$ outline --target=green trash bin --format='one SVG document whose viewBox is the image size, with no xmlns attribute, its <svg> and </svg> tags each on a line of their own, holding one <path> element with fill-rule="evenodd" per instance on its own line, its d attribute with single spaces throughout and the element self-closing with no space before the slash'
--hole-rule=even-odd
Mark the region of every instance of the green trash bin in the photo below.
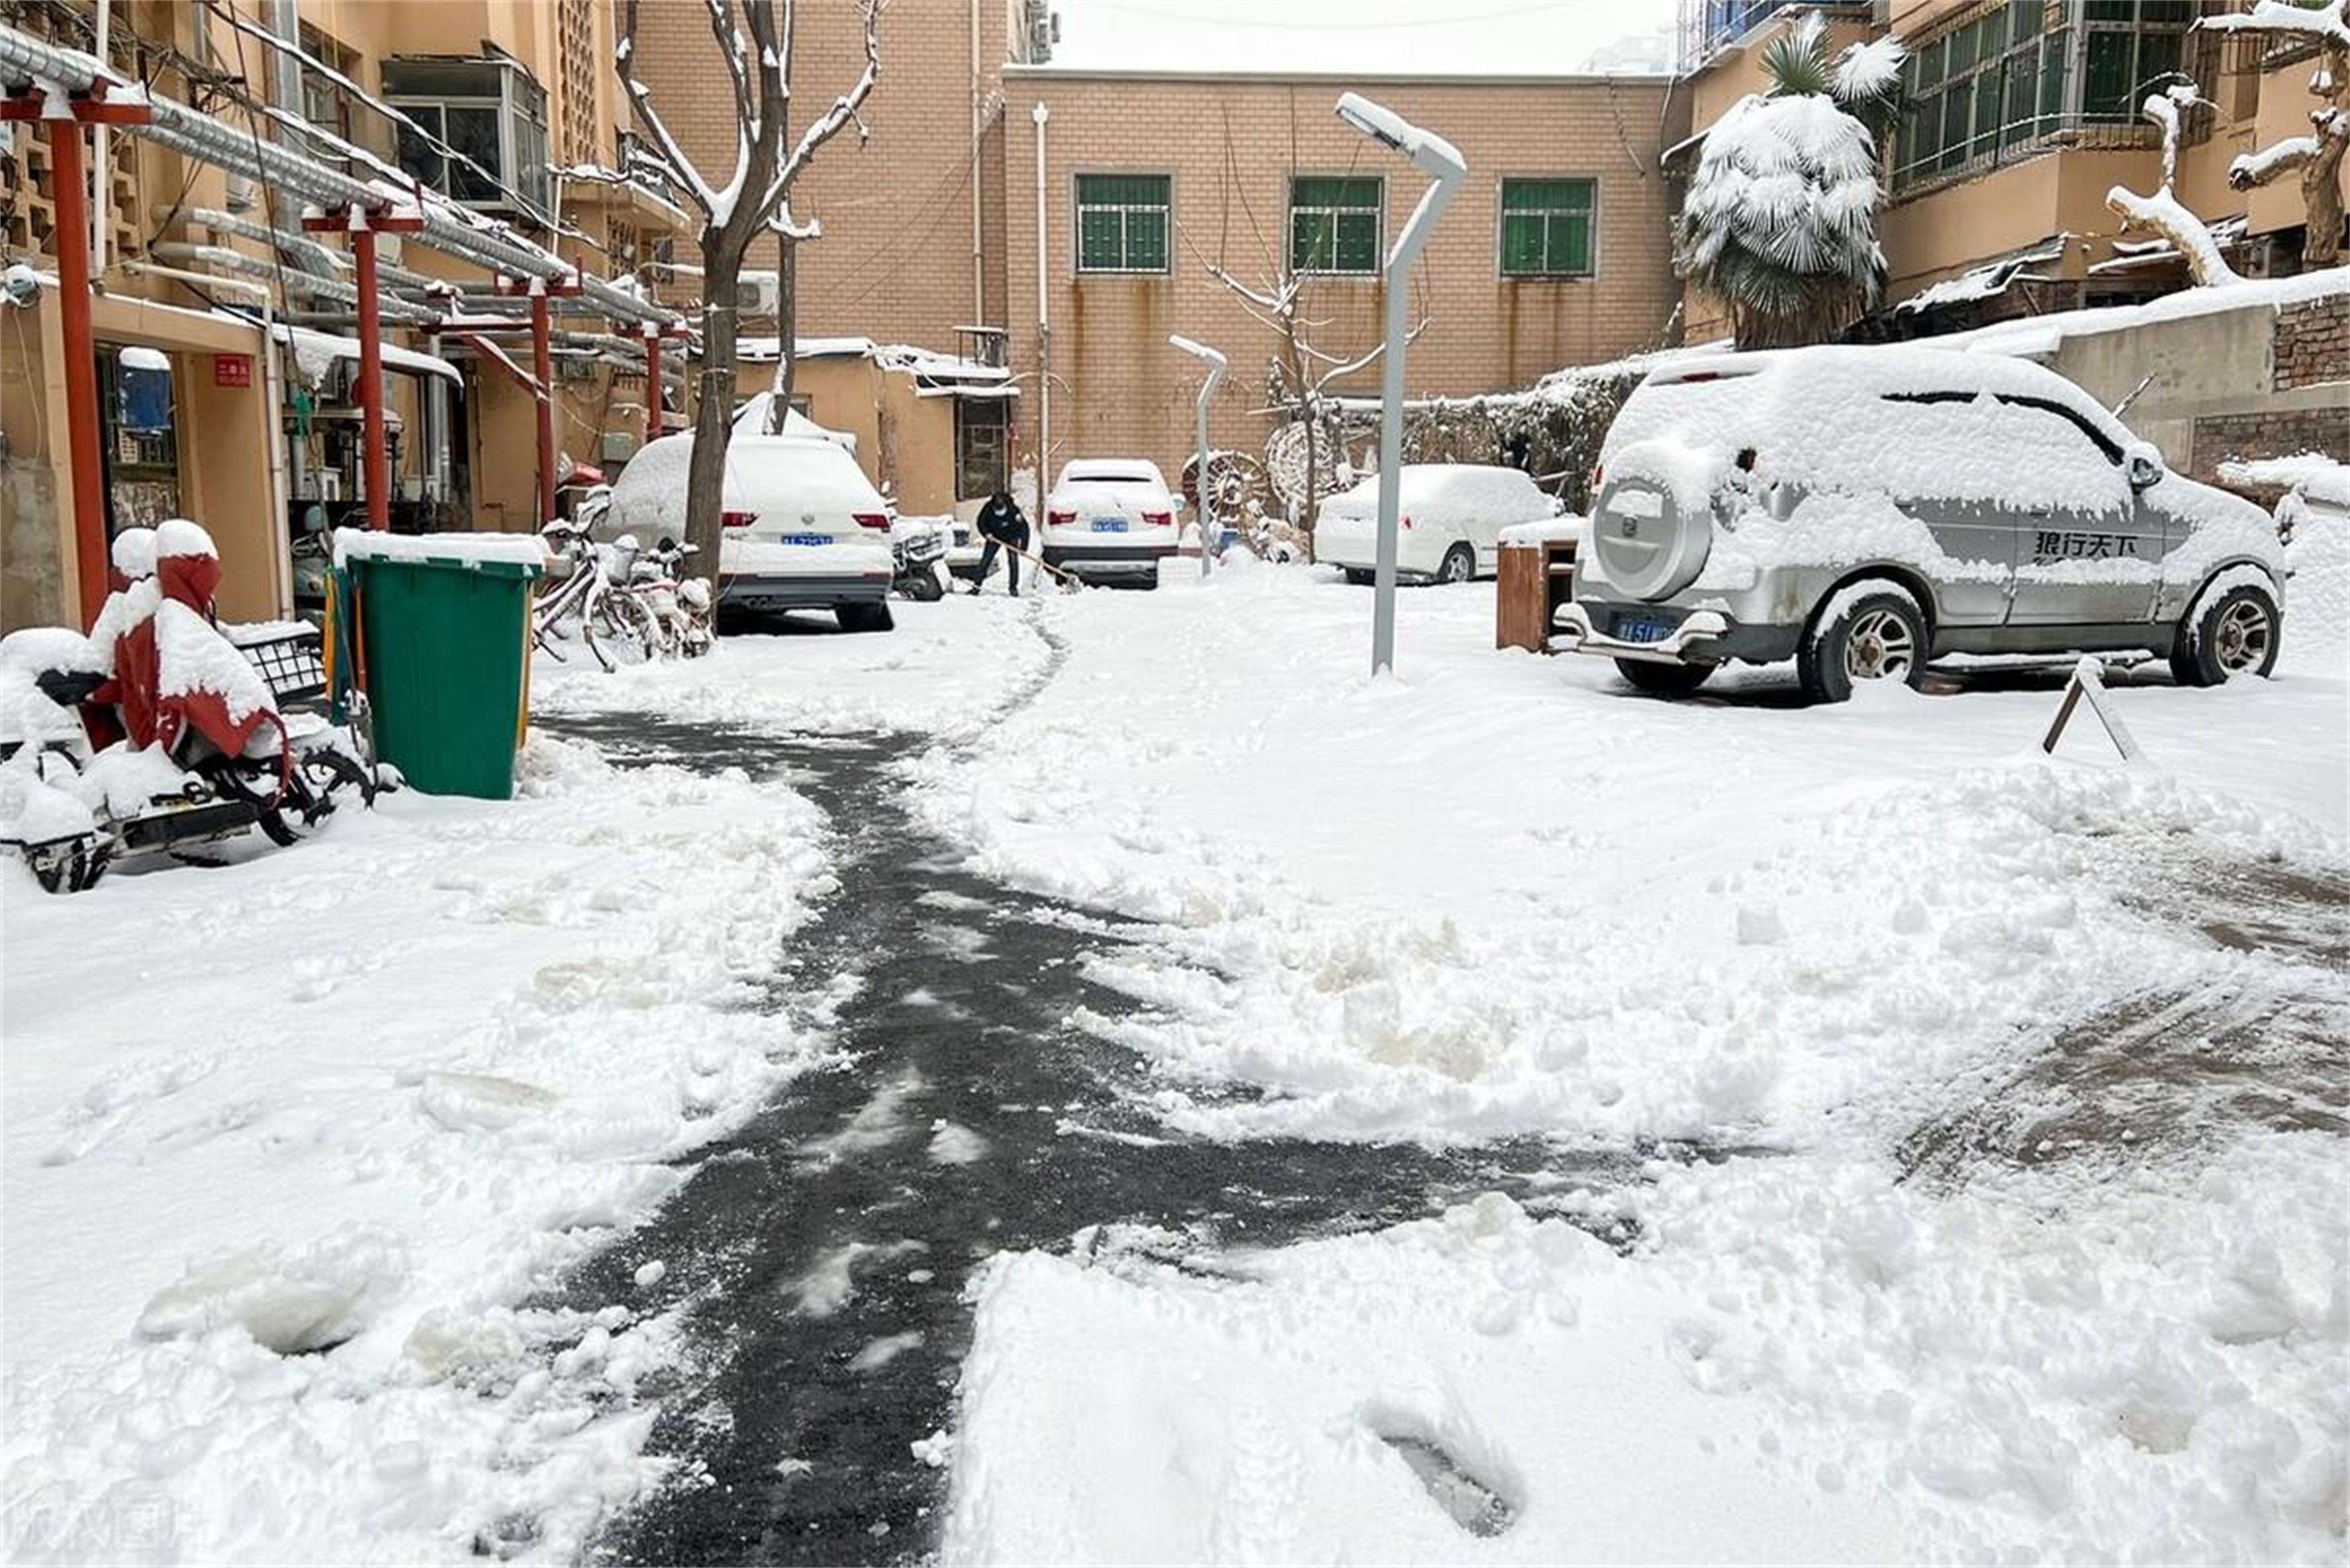
<svg viewBox="0 0 2350 1568">
<path fill-rule="evenodd" d="M 338 691 L 356 683 L 365 691 L 377 758 L 397 766 L 410 786 L 422 792 L 504 800 L 512 797 L 515 757 L 526 726 L 532 587 L 544 569 L 544 555 L 529 535 L 456 534 L 406 536 L 344 530 L 338 532 L 332 618 L 358 633 L 331 639 L 349 655 L 335 672 Z"/>
</svg>

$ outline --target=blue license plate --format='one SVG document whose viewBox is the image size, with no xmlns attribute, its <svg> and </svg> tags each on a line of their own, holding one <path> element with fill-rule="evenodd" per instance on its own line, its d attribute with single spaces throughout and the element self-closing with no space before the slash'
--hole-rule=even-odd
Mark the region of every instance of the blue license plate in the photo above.
<svg viewBox="0 0 2350 1568">
<path fill-rule="evenodd" d="M 781 535 L 780 542 L 786 545 L 820 546 L 835 543 L 830 535 L 824 534 L 803 533 Z"/>
<path fill-rule="evenodd" d="M 1620 640 L 1631 643 L 1643 644 L 1660 642 L 1671 634 L 1672 627 L 1665 622 L 1649 619 L 1630 619 L 1620 623 L 1617 634 Z"/>
<path fill-rule="evenodd" d="M 1128 531 L 1128 521 L 1121 517 L 1097 517 L 1091 520 L 1091 529 L 1097 533 L 1122 533 Z"/>
</svg>

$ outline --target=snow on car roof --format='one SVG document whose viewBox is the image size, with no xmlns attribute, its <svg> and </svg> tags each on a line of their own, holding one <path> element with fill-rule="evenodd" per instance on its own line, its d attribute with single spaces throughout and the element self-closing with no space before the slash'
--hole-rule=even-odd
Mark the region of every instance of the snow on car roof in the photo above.
<svg viewBox="0 0 2350 1568">
<path fill-rule="evenodd" d="M 1101 458 L 1072 460 L 1065 464 L 1059 476 L 1061 483 L 1104 480 L 1138 480 L 1164 484 L 1163 475 L 1156 464 L 1146 460 Z"/>
<path fill-rule="evenodd" d="M 1655 374 L 1629 397 L 1603 442 L 1602 467 L 1612 470 L 1635 444 L 1678 470 L 1694 456 L 1719 469 L 1749 450 L 1757 484 L 1785 482 L 1810 488 L 1987 504 L 2011 502 L 2028 491 L 2034 503 L 2102 514 L 2127 504 L 2128 490 L 2119 464 L 2137 438 L 2074 383 L 2027 360 L 1906 345 L 1820 348 L 1687 358 Z"/>
<path fill-rule="evenodd" d="M 1453 463 L 1403 464 L 1399 474 L 1399 508 L 1432 524 L 1454 519 L 1513 522 L 1542 520 L 1553 515 L 1553 502 L 1523 470 L 1497 465 Z M 1380 487 L 1376 474 L 1324 503 L 1324 514 L 1359 518 L 1376 514 Z"/>
<path fill-rule="evenodd" d="M 882 511 L 887 505 L 847 450 L 821 436 L 735 434 L 728 444 L 723 504 L 729 510 Z M 632 457 L 613 486 L 607 525 L 598 529 L 681 535 L 684 529 L 688 477 L 694 437 L 685 431 L 649 442 Z"/>
</svg>

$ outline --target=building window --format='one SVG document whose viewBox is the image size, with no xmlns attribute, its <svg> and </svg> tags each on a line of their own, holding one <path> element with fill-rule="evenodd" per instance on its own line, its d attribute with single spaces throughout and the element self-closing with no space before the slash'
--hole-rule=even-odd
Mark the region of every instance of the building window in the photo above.
<svg viewBox="0 0 2350 1568">
<path fill-rule="evenodd" d="M 1383 182 L 1378 177 L 1295 177 L 1291 182 L 1290 222 L 1290 262 L 1295 272 L 1367 275 L 1376 275 L 1381 263 L 1381 218 Z"/>
<path fill-rule="evenodd" d="M 427 133 L 459 156 L 448 156 L 414 128 L 400 126 L 397 152 L 400 167 L 420 182 L 462 202 L 542 218 L 549 210 L 547 105 L 546 91 L 515 62 L 501 57 L 460 59 L 421 58 L 386 60 L 382 68 L 384 96 Z"/>
<path fill-rule="evenodd" d="M 1170 176 L 1153 174 L 1081 174 L 1076 178 L 1077 271 L 1085 273 L 1167 273 L 1170 269 Z"/>
<path fill-rule="evenodd" d="M 1592 271 L 1596 182 L 1586 179 L 1504 179 L 1501 187 L 1500 271 L 1505 278 L 1567 278 L 1589 276 Z"/>
<path fill-rule="evenodd" d="M 993 398 L 957 398 L 954 402 L 957 470 L 956 494 L 958 501 L 990 496 L 1008 483 L 1008 422 L 1006 400 Z"/>
<path fill-rule="evenodd" d="M 1944 35 L 1916 47 L 1905 69 L 1906 109 L 1898 134 L 1894 182 L 1898 189 L 1944 176 L 1991 168 L 2037 146 L 2050 133 L 2087 125 L 2135 125 L 2144 99 L 2181 65 L 2197 0 L 2070 0 L 2054 7 L 2042 0 L 2011 0 L 1981 10 Z M 2081 48 L 2079 104 L 2068 110 L 2067 89 L 2076 39 Z"/>
<path fill-rule="evenodd" d="M 348 97 L 329 75 L 313 67 L 304 66 L 299 71 L 304 118 L 311 124 L 346 140 L 351 140 L 351 113 Z M 311 24 L 301 23 L 298 40 L 303 52 L 348 78 L 357 68 L 357 52 L 342 48 Z"/>
<path fill-rule="evenodd" d="M 2180 70 L 2187 30 L 2195 19 L 2195 0 L 2087 0 L 2084 10 L 2087 34 L 2082 118 L 2089 123 L 2127 123 L 2137 121 L 2144 99 L 2158 90 L 2162 79 Z"/>
</svg>

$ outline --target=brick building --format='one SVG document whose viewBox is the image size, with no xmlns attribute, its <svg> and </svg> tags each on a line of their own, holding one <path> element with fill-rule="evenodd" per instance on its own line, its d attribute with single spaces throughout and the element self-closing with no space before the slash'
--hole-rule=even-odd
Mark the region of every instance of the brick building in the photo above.
<svg viewBox="0 0 2350 1568">
<path fill-rule="evenodd" d="M 845 335 L 1007 358 L 1017 399 L 943 398 L 928 430 L 894 440 L 955 443 L 956 500 L 969 505 L 993 478 L 986 453 L 1006 450 L 1025 468 L 1043 432 L 1051 466 L 1079 455 L 1145 454 L 1173 474 L 1191 448 L 1193 367 L 1166 344 L 1178 331 L 1222 349 L 1234 366 L 1211 417 L 1212 441 L 1253 452 L 1271 432 L 1266 367 L 1281 344 L 1208 269 L 1213 261 L 1260 289 L 1287 268 L 1310 275 L 1303 295 L 1315 348 L 1350 358 L 1378 342 L 1384 292 L 1378 265 L 1425 181 L 1335 118 L 1339 92 L 1358 89 L 1451 138 L 1470 161 L 1471 179 L 1439 228 L 1412 286 L 1427 325 L 1408 357 L 1412 393 L 1461 395 L 1522 387 L 1554 369 L 1656 347 L 1671 334 L 1680 290 L 1669 266 L 1669 222 L 1678 196 L 1659 169 L 1661 149 L 1687 135 L 1687 100 L 1659 76 L 1428 78 L 1075 70 L 1049 66 L 1050 23 L 1041 0 L 895 0 L 882 14 L 880 78 L 864 115 L 869 134 L 846 133 L 816 156 L 793 201 L 795 214 L 823 222 L 825 237 L 797 248 L 799 337 Z M 729 104 L 707 88 L 721 67 L 701 0 L 640 0 L 638 72 L 689 152 L 706 168 L 724 167 L 735 135 Z M 825 102 L 854 80 L 863 57 L 854 6 L 802 5 L 792 74 L 801 101 Z M 1376 392 L 1377 366 L 1330 384 L 1330 392 Z M 822 421 L 844 419 L 817 392 L 808 410 Z M 1008 418 L 1011 442 L 990 433 Z"/>
</svg>

